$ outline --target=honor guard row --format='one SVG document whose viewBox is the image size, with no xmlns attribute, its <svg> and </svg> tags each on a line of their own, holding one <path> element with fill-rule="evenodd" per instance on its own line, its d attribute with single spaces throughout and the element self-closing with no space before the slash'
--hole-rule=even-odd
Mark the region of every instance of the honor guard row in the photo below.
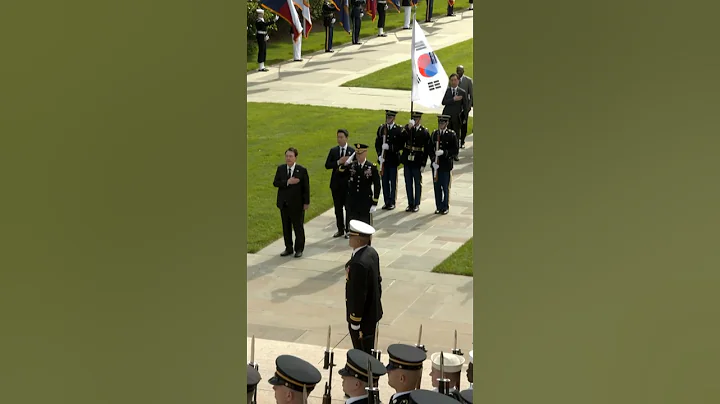
<svg viewBox="0 0 720 404">
<path fill-rule="evenodd" d="M 436 353 L 431 355 L 432 369 L 430 374 L 433 379 L 433 391 L 421 390 L 421 383 L 423 364 L 427 357 L 424 348 L 405 344 L 393 344 L 388 347 L 388 365 L 383 365 L 376 350 L 372 355 L 356 348 L 347 351 L 345 365 L 336 372 L 342 379 L 342 385 L 347 404 L 380 404 L 378 384 L 381 376 L 388 375 L 388 385 L 396 392 L 390 397 L 390 404 L 468 403 L 472 404 L 472 388 L 459 392 L 459 377 L 464 361 L 462 356 L 446 353 Z M 282 355 L 276 358 L 274 375 L 267 381 L 273 387 L 276 404 L 303 404 L 322 378 L 320 372 L 315 366 L 300 358 L 290 355 Z M 330 371 L 323 395 L 323 404 L 331 404 L 333 367 L 337 366 L 334 362 L 334 355 L 330 348 L 330 328 L 328 334 L 328 343 L 325 353 L 323 369 Z M 248 367 L 247 380 L 248 403 L 257 403 L 256 394 L 257 386 L 261 378 L 256 365 L 249 363 Z M 253 357 L 254 355 L 254 336 L 253 338 Z M 470 356 L 472 362 L 472 350 Z"/>
</svg>

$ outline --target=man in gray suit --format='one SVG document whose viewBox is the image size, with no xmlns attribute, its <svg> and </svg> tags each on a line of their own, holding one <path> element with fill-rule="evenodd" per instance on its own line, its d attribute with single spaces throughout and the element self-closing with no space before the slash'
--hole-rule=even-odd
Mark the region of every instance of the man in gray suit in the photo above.
<svg viewBox="0 0 720 404">
<path fill-rule="evenodd" d="M 469 113 L 473 106 L 473 79 L 465 75 L 464 66 L 460 65 L 456 67 L 456 72 L 459 77 L 459 82 L 458 86 L 466 92 L 468 98 L 466 108 L 461 119 L 460 142 L 460 148 L 464 148 L 465 138 L 468 132 L 468 125 Z"/>
</svg>

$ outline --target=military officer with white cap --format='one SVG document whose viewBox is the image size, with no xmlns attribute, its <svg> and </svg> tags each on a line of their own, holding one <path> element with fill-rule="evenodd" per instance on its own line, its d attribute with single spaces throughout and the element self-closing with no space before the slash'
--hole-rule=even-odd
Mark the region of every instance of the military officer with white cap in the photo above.
<svg viewBox="0 0 720 404">
<path fill-rule="evenodd" d="M 271 23 L 264 20 L 264 9 L 256 9 L 257 17 L 255 24 L 256 32 L 256 39 L 258 43 L 258 56 L 257 61 L 259 65 L 258 71 L 265 72 L 269 70 L 265 66 L 267 46 L 267 40 L 269 39 L 268 28 Z M 276 16 L 274 21 L 276 21 L 281 17 Z"/>
<path fill-rule="evenodd" d="M 388 347 L 387 351 L 389 358 L 389 362 L 387 366 L 388 376 L 388 384 L 397 392 L 391 397 L 390 404 L 409 404 L 409 393 L 415 390 L 422 375 L 422 366 L 428 355 L 423 350 L 414 346 L 405 344 L 393 344 Z"/>
<path fill-rule="evenodd" d="M 304 360 L 294 356 L 288 355 L 281 355 L 276 360 L 276 370 L 274 376 L 268 381 L 273 387 L 277 404 L 304 404 L 304 393 L 309 394 L 321 380 L 321 375 L 319 371 L 316 367 Z"/>
<path fill-rule="evenodd" d="M 247 399 L 248 404 L 254 403 L 254 399 L 256 388 L 261 379 L 261 376 L 257 370 L 252 365 L 248 364 L 247 373 Z"/>
<path fill-rule="evenodd" d="M 463 366 L 465 362 L 465 358 L 461 356 L 450 353 L 440 352 L 435 352 L 431 357 L 432 367 L 430 375 L 434 389 L 434 391 L 438 391 L 438 381 L 443 375 L 445 379 L 450 379 L 450 394 L 455 397 L 458 395 L 460 386 L 460 379 Z M 441 354 L 443 358 L 441 362 Z"/>
<path fill-rule="evenodd" d="M 470 385 L 469 389 L 473 390 L 473 351 L 472 349 L 469 353 L 469 361 L 468 368 L 466 372 L 467 379 L 470 384 Z"/>
<path fill-rule="evenodd" d="M 356 220 L 351 220 L 349 224 L 350 230 L 349 245 L 353 250 L 351 259 L 346 263 L 346 318 L 349 328 L 349 334 L 355 349 L 359 349 L 369 354 L 374 348 L 374 338 L 377 326 L 383 315 L 383 310 L 381 300 L 382 289 L 381 285 L 382 279 L 380 272 L 379 254 L 371 245 L 371 238 L 375 231 L 373 227 L 366 223 Z"/>
</svg>

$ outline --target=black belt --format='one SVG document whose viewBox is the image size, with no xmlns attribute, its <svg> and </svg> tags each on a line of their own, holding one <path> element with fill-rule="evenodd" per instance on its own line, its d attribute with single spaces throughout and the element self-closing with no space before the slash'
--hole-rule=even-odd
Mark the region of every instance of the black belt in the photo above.
<svg viewBox="0 0 720 404">
<path fill-rule="evenodd" d="M 422 151 L 425 149 L 422 147 L 411 147 L 405 146 L 405 150 L 406 149 L 413 151 Z"/>
<path fill-rule="evenodd" d="M 257 34 L 260 35 L 266 35 L 267 33 L 267 31 L 257 31 Z"/>
</svg>

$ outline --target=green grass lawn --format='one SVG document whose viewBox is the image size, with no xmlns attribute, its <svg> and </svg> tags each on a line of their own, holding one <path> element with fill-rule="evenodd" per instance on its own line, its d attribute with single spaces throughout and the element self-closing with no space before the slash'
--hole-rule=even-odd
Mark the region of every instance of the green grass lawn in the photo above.
<svg viewBox="0 0 720 404">
<path fill-rule="evenodd" d="M 361 77 L 342 84 L 343 87 L 354 87 L 377 88 L 404 90 L 411 90 L 411 61 L 407 60 L 372 73 L 372 74 Z M 459 65 L 463 65 L 467 76 L 473 78 L 473 38 L 454 45 L 436 50 L 437 56 L 446 71 L 448 75 L 455 72 L 455 68 Z"/>
<path fill-rule="evenodd" d="M 336 146 L 336 130 L 343 127 L 349 131 L 351 143 L 361 142 L 372 146 L 368 159 L 375 161 L 374 142 L 378 126 L 384 122 L 384 111 L 336 108 L 301 105 L 265 103 L 248 103 L 247 129 L 248 227 L 248 253 L 254 253 L 282 236 L 280 217 L 275 203 L 277 191 L 272 184 L 277 165 L 284 164 L 284 152 L 289 147 L 296 147 L 299 152 L 297 163 L 307 168 L 310 176 L 311 202 L 306 217 L 306 222 L 332 207 L 332 198 L 329 188 L 330 170 L 325 170 L 324 165 L 329 149 Z M 398 113 L 397 122 L 401 123 L 409 121 L 409 111 Z M 429 118 L 427 127 L 434 128 L 437 121 Z"/>
<path fill-rule="evenodd" d="M 292 43 L 290 38 L 289 29 L 287 23 L 281 23 L 279 29 L 281 34 L 288 34 L 273 38 L 268 42 L 266 66 L 293 59 Z M 317 51 L 324 50 L 325 32 L 322 20 L 315 20 L 308 38 L 302 38 L 302 55 Z M 404 20 L 403 12 L 397 13 L 391 5 L 386 13 L 385 32 L 393 29 L 402 27 Z M 362 20 L 360 37 L 363 38 L 377 35 L 377 18 L 373 23 L 367 13 Z M 333 42 L 334 46 L 351 42 L 351 35 L 345 31 L 339 21 L 336 21 Z M 433 7 L 433 14 L 436 18 L 447 15 L 447 1 L 437 0 Z M 257 58 L 257 53 L 248 56 L 247 71 L 258 69 Z M 420 22 L 424 21 L 426 2 L 418 3 L 416 19 Z M 460 0 L 455 2 L 455 12 L 469 8 L 469 0 Z"/>
<path fill-rule="evenodd" d="M 469 276 L 473 276 L 473 239 L 471 238 L 455 252 L 432 270 L 432 272 L 439 273 L 451 274 Z"/>
</svg>

